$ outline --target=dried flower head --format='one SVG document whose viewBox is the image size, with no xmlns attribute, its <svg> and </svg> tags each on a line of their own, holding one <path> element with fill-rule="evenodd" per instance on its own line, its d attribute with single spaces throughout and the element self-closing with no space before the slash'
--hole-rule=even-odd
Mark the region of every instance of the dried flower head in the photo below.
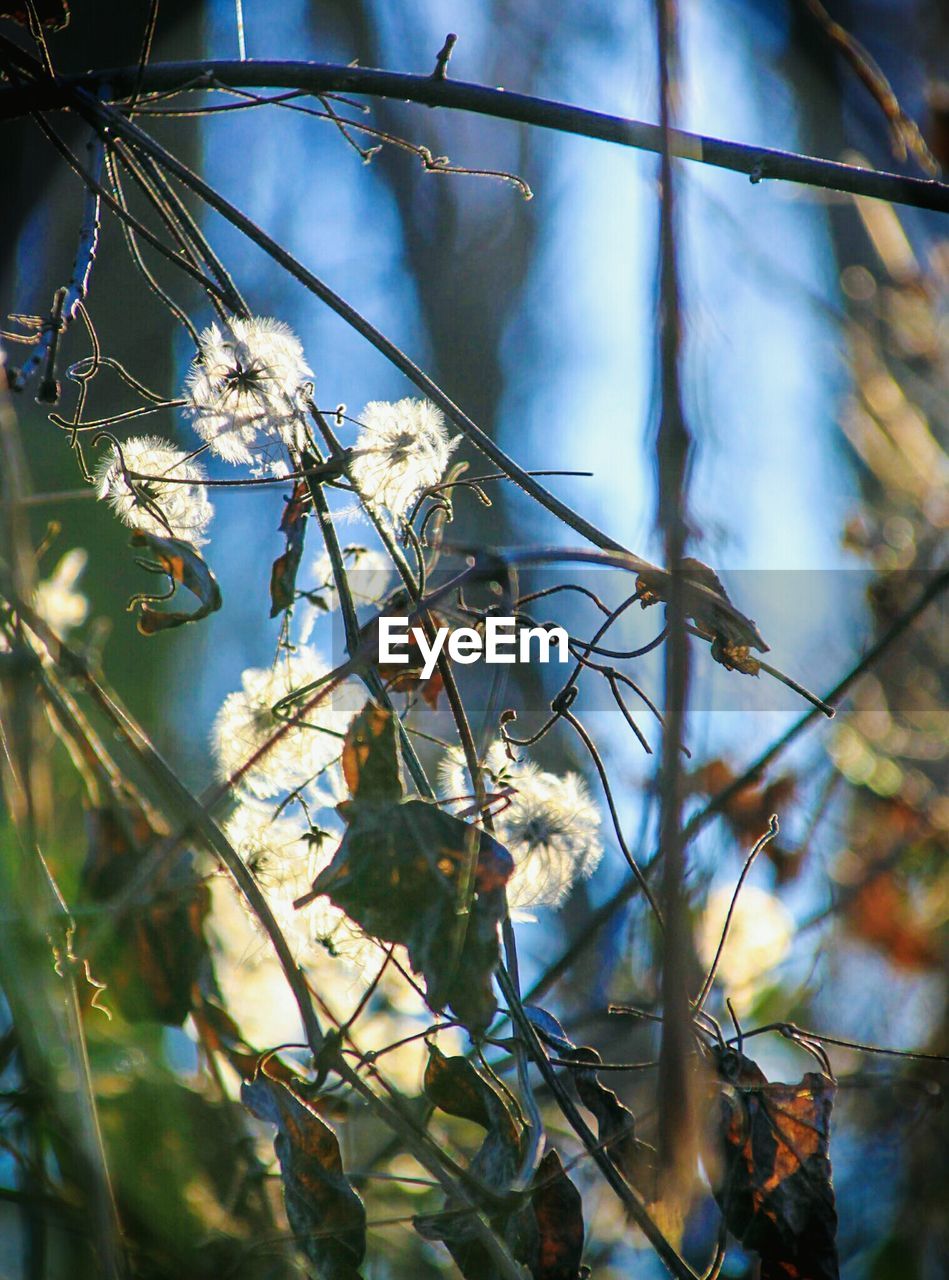
<svg viewBox="0 0 949 1280">
<path fill-rule="evenodd" d="M 510 761 L 502 743 L 494 743 L 488 751 L 484 764 L 488 789 L 508 794 L 508 803 L 495 817 L 495 832 L 514 858 L 515 870 L 507 888 L 510 909 L 523 911 L 542 906 L 556 906 L 564 900 L 575 882 L 591 875 L 599 863 L 603 852 L 599 813 L 581 777 L 572 771 L 562 776 L 543 771 L 527 760 Z M 452 747 L 442 764 L 441 786 L 444 796 L 459 808 L 473 791 L 460 749 Z"/>
<path fill-rule="evenodd" d="M 297 819 L 277 813 L 273 806 L 261 802 L 243 800 L 224 823 L 224 832 L 234 849 L 253 873 L 261 886 L 268 890 L 279 889 L 285 882 L 288 868 L 307 860 L 306 828 Z"/>
<path fill-rule="evenodd" d="M 306 839 L 307 829 L 294 818 L 279 815 L 268 805 L 245 801 L 239 805 L 224 825 L 224 832 L 236 852 L 254 874 L 282 931 L 298 957 L 308 948 L 318 922 L 293 909 L 293 902 L 308 887 L 316 873 L 317 863 L 311 844 Z M 340 921 L 335 918 L 319 922 L 329 929 L 335 928 Z M 260 931 L 261 925 L 252 914 L 253 926 Z M 332 905 L 324 899 L 326 906 L 332 911 Z"/>
<path fill-rule="evenodd" d="M 287 726 L 286 719 L 275 714 L 274 707 L 290 693 L 323 677 L 329 669 L 313 651 L 303 648 L 294 655 L 281 655 L 273 668 L 247 668 L 241 677 L 242 688 L 226 696 L 212 727 L 212 748 L 220 777 L 229 778 L 262 752 L 240 777 L 239 787 L 264 800 L 303 785 L 340 753 L 345 717 L 337 709 L 320 705 L 306 715 L 306 722 Z M 281 729 L 281 736 L 270 742 Z"/>
<path fill-rule="evenodd" d="M 200 545 L 207 541 L 203 535 L 214 513 L 204 485 L 205 474 L 202 467 L 168 441 L 156 436 L 132 437 L 101 460 L 96 475 L 98 498 L 107 501 L 125 525 L 162 537 L 171 537 Z"/>
<path fill-rule="evenodd" d="M 83 548 L 72 548 L 60 559 L 50 577 L 42 580 L 37 584 L 34 602 L 36 611 L 59 637 L 64 638 L 72 628 L 80 626 L 88 616 L 89 603 L 85 595 L 76 588 L 88 561 L 88 554 Z"/>
<path fill-rule="evenodd" d="M 423 490 L 440 482 L 458 439 L 449 438 L 441 411 L 429 401 L 406 398 L 394 403 L 379 401 L 367 403 L 361 418 L 362 428 L 355 441 L 350 468 L 350 476 L 361 497 L 378 509 L 386 511 L 397 520 L 403 517 Z"/>
<path fill-rule="evenodd" d="M 212 908 L 208 931 L 214 948 L 215 979 L 226 1008 L 240 1010 L 240 1026 L 250 1043 L 263 1046 L 299 1041 L 303 1035 L 299 1011 L 270 942 L 228 878 L 219 875 L 211 880 Z M 385 956 L 376 943 L 366 940 L 361 943 L 367 955 L 364 969 L 358 957 L 331 955 L 310 930 L 307 912 L 295 912 L 292 921 L 268 895 L 268 900 L 297 962 L 305 967 L 308 980 L 316 990 L 333 992 L 335 1005 L 341 1008 L 354 1007 Z"/>
<path fill-rule="evenodd" d="M 232 319 L 227 332 L 214 323 L 199 336 L 199 353 L 189 371 L 185 385 L 186 409 L 198 434 L 222 459 L 234 463 L 280 461 L 284 446 L 297 443 L 303 409 L 302 388 L 311 374 L 299 341 L 286 324 L 265 318 L 237 319 Z"/>
</svg>

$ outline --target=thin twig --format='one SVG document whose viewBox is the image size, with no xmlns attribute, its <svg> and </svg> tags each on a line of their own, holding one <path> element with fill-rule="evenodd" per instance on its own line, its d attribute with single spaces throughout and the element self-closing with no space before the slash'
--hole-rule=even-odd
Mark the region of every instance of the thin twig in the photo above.
<svg viewBox="0 0 949 1280">
<path fill-rule="evenodd" d="M 59 397 L 53 369 L 56 345 L 62 333 L 71 323 L 88 294 L 90 278 L 97 250 L 100 224 L 100 195 L 95 185 L 87 185 L 77 247 L 72 272 L 59 303 L 58 316 L 43 325 L 39 342 L 15 377 L 15 385 L 18 389 L 26 385 L 34 374 L 49 363 L 50 368 L 37 395 L 42 403 L 52 403 Z M 105 147 L 97 133 L 88 142 L 89 160 L 89 173 L 96 184 L 100 183 Z"/>
<path fill-rule="evenodd" d="M 140 55 L 135 89 L 128 108 L 133 111 L 141 91 L 144 73 L 149 61 L 156 28 L 160 4 L 160 0 L 149 0 L 149 9 L 144 30 Z"/>
<path fill-rule="evenodd" d="M 702 987 L 694 1002 L 694 1013 L 700 1013 L 711 990 L 728 936 L 734 911 L 745 881 L 758 855 L 779 833 L 779 826 L 777 816 L 771 815 L 769 830 L 758 839 L 745 862 L 737 882 L 722 929 L 715 955 L 710 966 Z"/>
<path fill-rule="evenodd" d="M 704 830 L 735 796 L 759 778 L 797 739 L 804 730 L 824 719 L 816 708 L 807 712 L 688 821 L 683 831 L 683 838 L 687 843 Z M 837 705 L 856 682 L 871 669 L 913 623 L 949 586 L 949 567 L 935 574 L 917 599 L 823 697 L 829 705 Z M 638 883 L 631 881 L 625 884 L 586 918 L 583 931 L 537 979 L 525 999 L 530 1002 L 542 997 L 593 942 L 601 929 L 638 891 Z M 659 855 L 658 849 L 644 867 L 647 876 Z"/>
</svg>

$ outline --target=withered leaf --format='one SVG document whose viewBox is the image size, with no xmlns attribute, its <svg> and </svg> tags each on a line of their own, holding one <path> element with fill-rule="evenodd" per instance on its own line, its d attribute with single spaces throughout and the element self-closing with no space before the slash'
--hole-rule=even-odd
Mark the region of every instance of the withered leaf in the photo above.
<svg viewBox="0 0 949 1280">
<path fill-rule="evenodd" d="M 368 934 L 382 941 L 406 946 L 413 970 L 424 977 L 428 1003 L 435 1012 L 447 1006 L 472 1030 L 484 1029 L 497 1008 L 491 982 L 499 961 L 498 927 L 505 910 L 504 887 L 514 868 L 510 853 L 487 833 L 422 800 L 410 799 L 363 809 L 356 800 L 347 812 L 348 828 L 332 862 L 315 880 L 309 897 L 325 894 Z M 465 877 L 474 858 L 474 893 L 469 914 L 462 913 Z"/>
<path fill-rule="evenodd" d="M 296 595 L 296 578 L 304 547 L 307 520 L 310 504 L 309 490 L 305 480 L 300 480 L 294 487 L 291 497 L 287 500 L 279 528 L 285 536 L 285 550 L 273 563 L 270 582 L 271 609 L 269 617 L 274 618 L 293 603 Z"/>
<path fill-rule="evenodd" d="M 760 673 L 761 663 L 751 655 L 749 645 L 723 642 L 717 636 L 712 640 L 711 651 L 713 658 L 728 670 L 735 670 L 747 675 L 756 676 Z"/>
<path fill-rule="evenodd" d="M 509 852 L 486 832 L 420 799 L 396 799 L 399 781 L 397 744 L 390 712 L 372 703 L 353 719 L 344 749 L 348 777 L 357 790 L 342 808 L 349 826 L 331 863 L 314 881 L 311 892 L 296 902 L 298 907 L 324 893 L 371 937 L 406 946 L 413 970 L 424 977 L 428 1003 L 435 1012 L 447 1006 L 472 1030 L 482 1030 L 490 1021 L 497 1006 L 491 982 L 499 961 L 498 927 L 505 910 L 504 888 L 514 868 Z M 465 912 L 468 872 L 472 870 L 470 911 Z"/>
<path fill-rule="evenodd" d="M 250 1045 L 231 1016 L 212 995 L 202 991 L 192 1011 L 192 1016 L 202 1047 L 208 1052 L 220 1054 L 243 1080 L 253 1080 L 264 1060 L 268 1077 L 282 1082 L 295 1091 L 306 1094 L 310 1083 L 272 1049 L 262 1051 Z M 324 1118 L 343 1117 L 350 1113 L 350 1106 L 344 1095 L 332 1093 L 315 1094 L 311 1092 L 307 1097 L 309 1106 Z"/>
<path fill-rule="evenodd" d="M 140 610 L 137 626 L 140 634 L 149 635 L 200 620 L 221 608 L 222 600 L 221 592 L 213 573 L 192 545 L 182 540 L 161 537 L 143 530 L 134 530 L 129 543 L 136 548 L 145 548 L 157 558 L 153 561 L 138 558 L 136 563 L 149 572 L 168 575 L 172 590 L 178 586 L 184 587 L 198 599 L 199 607 L 191 611 L 175 610 L 157 610 L 151 607 L 155 600 L 165 598 L 142 595 L 131 598 L 129 609 L 139 606 Z"/>
<path fill-rule="evenodd" d="M 246 1041 L 231 1015 L 215 1000 L 202 992 L 192 1011 L 193 1020 L 200 1033 L 202 1043 L 206 1049 L 221 1054 L 243 1079 L 250 1080 L 255 1076 L 263 1055 Z M 291 1085 L 303 1079 L 278 1056 L 268 1052 L 266 1056 L 268 1076 Z"/>
<path fill-rule="evenodd" d="M 301 1252 L 313 1266 L 318 1280 L 357 1280 L 366 1245 L 366 1217 L 364 1205 L 344 1173 L 338 1139 L 314 1108 L 282 1081 L 271 1076 L 262 1066 L 253 1079 L 242 1086 L 242 1100 L 254 1115 L 277 1126 L 274 1148 L 280 1164 L 288 1220 Z"/>
<path fill-rule="evenodd" d="M 578 1280 L 584 1240 L 584 1227 L 581 1196 L 565 1172 L 559 1154 L 551 1148 L 543 1157 L 534 1178 L 530 1204 L 536 1234 L 526 1260 L 534 1280 Z"/>
<path fill-rule="evenodd" d="M 447 1114 L 470 1120 L 486 1130 L 486 1139 L 471 1162 L 471 1170 L 487 1185 L 498 1191 L 505 1191 L 518 1170 L 525 1133 L 524 1121 L 511 1100 L 490 1080 L 479 1072 L 469 1060 L 462 1056 L 445 1057 L 435 1045 L 430 1045 L 424 1081 L 424 1089 L 427 1096 L 438 1108 Z"/>
<path fill-rule="evenodd" d="M 117 917 L 111 930 L 96 952 L 95 976 L 106 983 L 106 996 L 129 1021 L 153 1020 L 169 1025 L 180 1025 L 191 1010 L 198 981 L 211 965 L 203 928 L 210 906 L 209 888 L 194 877 L 188 854 L 155 879 L 146 900 Z M 140 868 L 144 853 L 159 836 L 139 809 L 116 802 L 110 807 L 99 807 L 88 814 L 89 850 L 80 879 L 80 901 L 99 903 L 109 901 L 129 884 Z"/>
<path fill-rule="evenodd" d="M 550 1149 L 540 1163 L 527 1194 L 485 1206 L 493 1229 L 505 1240 L 516 1260 L 526 1265 L 534 1280 L 578 1280 L 584 1235 L 581 1197 L 564 1171 L 558 1153 Z M 486 1130 L 484 1141 L 470 1163 L 470 1171 L 497 1196 L 507 1192 L 520 1168 L 527 1132 L 523 1117 L 503 1091 L 462 1056 L 446 1057 L 434 1046 L 430 1046 L 424 1084 L 426 1096 L 444 1113 L 472 1121 Z M 488 1254 L 473 1231 L 471 1215 L 459 1211 L 460 1206 L 450 1199 L 441 1213 L 416 1217 L 415 1227 L 425 1238 L 444 1242 L 466 1280 L 489 1280 L 497 1273 Z"/>
<path fill-rule="evenodd" d="M 763 653 L 769 650 L 754 621 L 743 614 L 733 605 L 716 573 L 707 565 L 693 557 L 686 557 L 681 561 L 683 606 L 686 616 L 690 617 L 698 630 L 714 643 L 713 657 L 727 665 L 754 675 L 757 665 L 747 652 L 751 647 Z M 671 575 L 668 571 L 642 571 L 637 579 L 637 588 L 641 593 L 643 607 L 667 600 Z"/>
<path fill-rule="evenodd" d="M 559 1021 L 547 1011 L 536 1006 L 525 1005 L 524 1010 L 541 1040 L 554 1049 L 558 1057 L 576 1064 L 570 1068 L 570 1074 L 580 1100 L 596 1119 L 598 1140 L 607 1150 L 628 1181 L 650 1202 L 656 1198 L 656 1153 L 653 1147 L 637 1138 L 635 1117 L 614 1092 L 599 1080 L 595 1069 L 603 1062 L 599 1052 L 590 1046 L 577 1046 L 570 1040 Z"/>
<path fill-rule="evenodd" d="M 523 1122 L 497 1087 L 484 1076 L 464 1056 L 445 1057 L 434 1045 L 430 1045 L 424 1083 L 425 1093 L 436 1106 L 447 1114 L 469 1120 L 485 1129 L 486 1137 L 470 1163 L 470 1170 L 493 1192 L 503 1195 L 508 1189 L 519 1168 L 521 1143 L 525 1133 Z M 490 1259 L 475 1230 L 471 1214 L 463 1211 L 463 1205 L 450 1196 L 442 1212 L 416 1216 L 414 1227 L 424 1238 L 444 1243 L 466 1280 L 478 1280 L 495 1274 Z M 509 1208 L 499 1210 L 496 1204 L 491 1216 L 492 1226 L 503 1235 L 506 1223 L 516 1206 L 512 1204 Z"/>
<path fill-rule="evenodd" d="M 342 757 L 342 767 L 345 781 L 354 801 L 363 804 L 398 802 L 403 796 L 398 742 L 394 716 L 371 699 L 351 722 L 346 736 Z"/>
<path fill-rule="evenodd" d="M 404 650 L 407 661 L 399 664 L 389 663 L 376 664 L 379 674 L 390 692 L 408 693 L 419 692 L 424 702 L 433 710 L 437 709 L 439 698 L 444 687 L 441 673 L 437 668 L 427 680 L 421 676 L 425 661 L 420 647 L 411 633 L 412 626 L 422 624 L 412 623 Z M 360 646 L 370 653 L 379 654 L 379 617 L 371 619 L 359 632 Z M 397 593 L 385 602 L 382 609 L 382 614 L 412 615 L 413 607 L 403 593 Z M 443 618 L 434 611 L 430 611 L 430 616 L 435 625 L 443 625 Z"/>
<path fill-rule="evenodd" d="M 723 1082 L 718 1130 L 722 1165 L 713 1190 L 729 1230 L 748 1248 L 760 1254 L 762 1280 L 836 1280 L 839 1274 L 836 1246 L 837 1220 L 829 1154 L 830 1122 L 837 1084 L 821 1073 L 806 1073 L 798 1084 L 770 1083 L 752 1060 L 731 1050 L 716 1053 L 718 1073 Z"/>
<path fill-rule="evenodd" d="M 421 664 L 417 666 L 402 667 L 388 666 L 380 666 L 379 670 L 387 689 L 392 692 L 409 694 L 418 691 L 422 699 L 433 711 L 437 710 L 439 699 L 444 687 L 441 671 L 436 669 L 426 681 L 421 675 Z M 411 645 L 409 649 L 410 663 L 412 663 Z"/>
</svg>

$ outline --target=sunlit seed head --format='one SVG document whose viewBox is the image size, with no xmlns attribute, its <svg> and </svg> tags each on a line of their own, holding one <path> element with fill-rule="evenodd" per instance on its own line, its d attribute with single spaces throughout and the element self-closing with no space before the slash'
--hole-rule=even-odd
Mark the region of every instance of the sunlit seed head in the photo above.
<svg viewBox="0 0 949 1280">
<path fill-rule="evenodd" d="M 574 772 L 562 776 L 542 771 L 527 760 L 510 761 L 502 743 L 493 743 L 484 760 L 486 792 L 502 797 L 494 823 L 497 836 L 512 854 L 516 868 L 506 890 L 510 908 L 519 911 L 561 904 L 577 881 L 587 878 L 597 868 L 603 853 L 599 812 L 590 797 L 583 779 Z M 452 747 L 443 762 L 440 779 L 442 793 L 456 809 L 470 803 L 472 788 L 460 749 Z"/>
<path fill-rule="evenodd" d="M 499 836 L 507 846 L 515 861 L 515 873 L 509 885 L 508 900 L 512 909 L 559 905 L 577 882 L 591 875 L 600 862 L 603 852 L 599 811 L 592 802 L 582 779 L 575 772 L 559 776 L 529 767 L 514 783 L 514 790 L 509 807 L 501 813 L 497 824 Z"/>
<path fill-rule="evenodd" d="M 273 668 L 251 668 L 243 672 L 240 689 L 228 695 L 217 714 L 211 734 L 212 748 L 220 778 L 231 778 L 243 769 L 237 787 L 264 800 L 305 784 L 340 753 L 346 715 L 332 706 L 317 706 L 305 715 L 305 723 L 287 725 L 287 717 L 276 714 L 273 708 L 289 695 L 327 674 L 326 664 L 311 650 L 303 648 L 293 655 L 281 655 Z"/>
<path fill-rule="evenodd" d="M 321 843 L 312 841 L 305 823 L 278 810 L 275 806 L 254 800 L 242 802 L 225 823 L 224 832 L 235 851 L 254 874 L 281 931 L 287 940 L 296 959 L 302 963 L 331 956 L 344 962 L 351 975 L 372 962 L 379 949 L 324 895 L 298 911 L 295 900 L 306 894 L 316 876 L 330 861 L 338 845 L 338 836 Z M 254 931 L 263 932 L 261 922 L 249 911 Z"/>
<path fill-rule="evenodd" d="M 473 785 L 468 773 L 464 754 L 460 746 L 452 746 L 445 754 L 439 767 L 439 785 L 442 796 L 455 809 L 468 807 L 473 797 Z M 494 741 L 489 746 L 481 762 L 484 785 L 488 795 L 499 794 L 511 785 L 517 776 L 524 773 L 528 763 L 523 759 L 512 759 L 502 742 Z"/>
<path fill-rule="evenodd" d="M 97 497 L 108 502 L 119 518 L 129 527 L 164 537 L 171 537 L 200 545 L 208 540 L 203 536 L 213 516 L 213 506 L 208 499 L 203 468 L 170 442 L 154 435 L 130 438 L 102 458 L 96 473 Z"/>
<path fill-rule="evenodd" d="M 259 883 L 269 889 L 275 889 L 285 884 L 289 869 L 295 868 L 301 861 L 306 862 L 308 858 L 305 825 L 293 818 L 279 815 L 273 806 L 251 801 L 242 801 L 224 824 L 224 832 L 235 851 L 253 872 Z"/>
<path fill-rule="evenodd" d="M 361 418 L 362 427 L 355 442 L 350 467 L 350 476 L 362 499 L 398 521 L 404 517 L 424 490 L 439 483 L 458 440 L 449 437 L 441 411 L 429 401 L 407 398 L 396 402 L 375 401 L 366 405 Z"/>
<path fill-rule="evenodd" d="M 300 444 L 304 386 L 312 375 L 304 357 L 302 346 L 290 329 L 279 321 L 264 318 L 232 319 L 226 329 L 213 324 L 199 336 L 199 352 L 187 375 L 185 387 L 186 411 L 199 435 L 220 458 L 232 463 L 260 462 L 262 456 L 278 463 L 283 449 Z"/>
</svg>

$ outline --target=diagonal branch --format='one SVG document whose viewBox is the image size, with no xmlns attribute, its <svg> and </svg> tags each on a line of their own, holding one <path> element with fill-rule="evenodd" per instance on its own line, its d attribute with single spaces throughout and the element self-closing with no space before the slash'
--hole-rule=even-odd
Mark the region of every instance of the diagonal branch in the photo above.
<svg viewBox="0 0 949 1280">
<path fill-rule="evenodd" d="M 567 103 L 466 82 L 359 67 L 291 61 L 205 61 L 153 64 L 143 71 L 142 86 L 144 92 L 206 91 L 213 83 L 225 88 L 295 89 L 314 94 L 337 92 L 392 99 L 469 112 L 585 137 L 658 154 L 663 150 L 661 126 L 598 112 Z M 670 134 L 672 155 L 746 175 L 754 182 L 773 179 L 886 200 L 896 204 L 949 212 L 949 184 L 870 169 L 774 148 L 760 147 L 675 129 Z M 93 91 L 101 84 L 109 84 L 115 101 L 132 95 L 138 86 L 138 66 L 63 76 L 24 86 L 0 87 L 0 119 L 15 118 L 35 109 L 70 108 L 77 87 Z"/>
<path fill-rule="evenodd" d="M 465 436 L 527 493 L 570 527 L 597 546 L 607 550 L 624 551 L 623 547 L 556 497 L 503 451 L 488 434 L 467 416 L 427 374 L 361 314 L 218 192 L 162 146 L 115 110 L 105 107 L 83 90 L 77 90 L 77 108 L 82 115 L 118 133 L 192 190 L 233 225 L 365 338 L 437 405 Z"/>
</svg>

